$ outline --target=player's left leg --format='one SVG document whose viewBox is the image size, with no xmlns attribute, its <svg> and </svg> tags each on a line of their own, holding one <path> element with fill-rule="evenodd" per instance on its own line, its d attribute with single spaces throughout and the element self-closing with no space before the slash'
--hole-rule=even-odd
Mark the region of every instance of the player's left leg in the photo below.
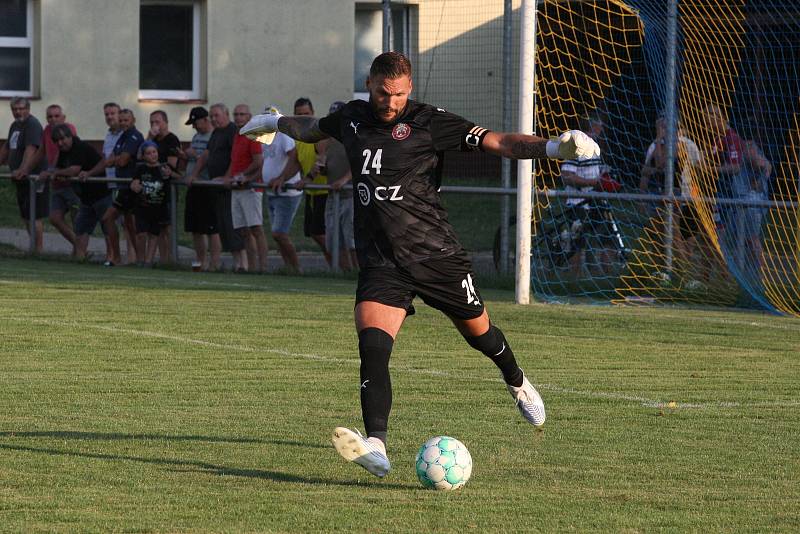
<svg viewBox="0 0 800 534">
<path fill-rule="evenodd" d="M 544 424 L 545 416 L 544 406 L 541 398 L 517 364 L 513 353 L 501 330 L 491 323 L 483 302 L 470 261 L 465 254 L 455 254 L 451 256 L 422 263 L 410 267 L 416 292 L 427 304 L 445 313 L 451 320 L 470 346 L 481 352 L 493 361 L 500 370 L 510 392 L 518 408 L 525 419 L 537 427 Z"/>
<path fill-rule="evenodd" d="M 541 397 L 525 376 L 517 363 L 513 353 L 502 331 L 491 323 L 485 308 L 479 317 L 472 319 L 461 319 L 450 317 L 456 327 L 470 346 L 487 356 L 500 370 L 509 392 L 514 399 L 517 407 L 524 418 L 536 427 L 541 427 L 545 421 L 545 409 Z"/>
</svg>

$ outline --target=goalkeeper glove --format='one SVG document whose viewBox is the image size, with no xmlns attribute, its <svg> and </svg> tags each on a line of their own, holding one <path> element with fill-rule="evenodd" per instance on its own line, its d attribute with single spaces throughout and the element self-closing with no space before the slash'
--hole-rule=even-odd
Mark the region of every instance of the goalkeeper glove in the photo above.
<svg viewBox="0 0 800 534">
<path fill-rule="evenodd" d="M 272 143 L 278 129 L 278 120 L 282 116 L 275 107 L 265 110 L 265 113 L 253 116 L 240 130 L 240 134 L 246 136 L 251 139 L 267 145 Z"/>
<path fill-rule="evenodd" d="M 583 132 L 579 130 L 570 130 L 561 134 L 558 138 L 549 140 L 546 145 L 546 151 L 548 158 L 569 160 L 580 159 L 588 159 L 600 157 L 600 150 L 598 145 L 593 139 Z"/>
</svg>

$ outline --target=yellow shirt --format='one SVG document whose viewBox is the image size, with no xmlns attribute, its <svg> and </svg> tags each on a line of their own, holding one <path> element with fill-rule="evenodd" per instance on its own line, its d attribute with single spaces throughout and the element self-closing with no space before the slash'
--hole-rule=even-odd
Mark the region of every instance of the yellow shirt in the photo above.
<svg viewBox="0 0 800 534">
<path fill-rule="evenodd" d="M 296 141 L 296 147 L 298 159 L 301 167 L 303 177 L 307 176 L 311 170 L 316 160 L 316 151 L 315 144 Z M 327 176 L 320 174 L 315 177 L 312 183 L 322 185 L 327 184 Z M 323 195 L 327 194 L 327 190 L 306 190 L 305 193 L 310 196 Z"/>
</svg>

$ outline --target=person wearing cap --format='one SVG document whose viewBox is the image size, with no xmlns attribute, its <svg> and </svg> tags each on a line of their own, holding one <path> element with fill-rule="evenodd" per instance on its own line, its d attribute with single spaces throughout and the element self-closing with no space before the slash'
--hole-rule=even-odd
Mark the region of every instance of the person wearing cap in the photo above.
<svg viewBox="0 0 800 534">
<path fill-rule="evenodd" d="M 261 149 L 263 157 L 262 178 L 263 182 L 268 184 L 267 193 L 268 207 L 272 237 L 277 245 L 282 258 L 286 266 L 296 272 L 300 270 L 299 262 L 295 248 L 290 238 L 289 233 L 296 213 L 302 198 L 302 191 L 296 187 L 301 183 L 300 166 L 294 139 L 279 132 L 271 145 L 262 145 Z M 265 111 L 272 110 L 278 111 L 275 106 L 266 106 Z"/>
<path fill-rule="evenodd" d="M 218 270 L 220 266 L 221 244 L 217 222 L 216 195 L 214 191 L 207 187 L 189 187 L 186 197 L 186 204 L 184 218 L 185 231 L 191 233 L 196 254 L 196 260 L 200 265 L 202 270 Z M 208 169 L 204 166 L 196 175 L 194 171 L 199 158 L 207 149 L 213 130 L 208 111 L 200 105 L 191 109 L 189 117 L 185 124 L 193 126 L 196 131 L 188 148 L 179 152 L 179 158 L 186 160 L 186 181 L 189 186 L 196 180 L 209 180 Z"/>
<path fill-rule="evenodd" d="M 305 189 L 305 198 L 304 221 L 303 227 L 305 236 L 310 238 L 318 244 L 324 255 L 327 263 L 331 264 L 330 253 L 326 247 L 325 224 L 325 209 L 329 191 L 322 189 Z M 303 189 L 306 184 L 323 185 L 327 184 L 327 178 L 324 173 L 324 164 L 320 159 L 319 150 L 321 143 L 307 143 L 300 141 L 295 141 L 302 178 L 296 188 Z M 314 116 L 314 110 L 312 102 L 307 97 L 300 97 L 294 103 L 294 116 Z"/>
</svg>

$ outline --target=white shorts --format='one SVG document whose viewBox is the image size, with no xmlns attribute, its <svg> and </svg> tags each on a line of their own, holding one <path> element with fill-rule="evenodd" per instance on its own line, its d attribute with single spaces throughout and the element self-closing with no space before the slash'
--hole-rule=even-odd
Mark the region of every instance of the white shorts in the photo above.
<svg viewBox="0 0 800 534">
<path fill-rule="evenodd" d="M 334 226 L 338 226 L 339 238 L 339 250 L 351 250 L 355 249 L 353 226 L 353 196 L 344 197 L 340 195 L 339 200 L 339 213 L 338 222 L 334 218 L 334 199 L 332 193 L 327 200 L 325 209 L 326 247 L 328 251 L 333 251 Z"/>
<path fill-rule="evenodd" d="M 237 229 L 245 227 L 262 226 L 263 222 L 263 214 L 262 193 L 251 190 L 233 190 L 231 197 L 231 208 L 233 228 Z"/>
</svg>

